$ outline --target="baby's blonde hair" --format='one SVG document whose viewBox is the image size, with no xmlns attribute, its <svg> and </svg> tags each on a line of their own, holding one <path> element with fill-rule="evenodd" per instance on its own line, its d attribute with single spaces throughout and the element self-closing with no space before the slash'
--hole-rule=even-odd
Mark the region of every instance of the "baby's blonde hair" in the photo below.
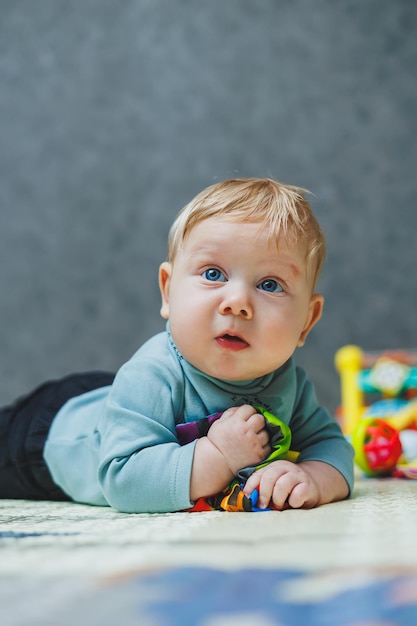
<svg viewBox="0 0 417 626">
<path fill-rule="evenodd" d="M 314 289 L 323 264 L 326 253 L 326 244 L 324 234 L 314 215 L 310 205 L 306 199 L 307 190 L 297 187 L 280 183 L 268 178 L 244 178 L 227 180 L 210 186 L 201 192 L 180 211 L 170 230 L 168 240 L 168 262 L 173 262 L 180 247 L 192 228 L 202 221 L 212 217 L 230 218 L 239 222 L 258 223 L 264 224 L 271 239 L 278 241 L 281 235 L 296 244 L 304 245 L 306 252 L 306 262 L 308 270 L 312 276 Z"/>
</svg>

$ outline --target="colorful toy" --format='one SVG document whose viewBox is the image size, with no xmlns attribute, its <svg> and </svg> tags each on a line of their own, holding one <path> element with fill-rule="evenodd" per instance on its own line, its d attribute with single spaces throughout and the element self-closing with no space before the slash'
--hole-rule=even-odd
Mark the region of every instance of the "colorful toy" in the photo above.
<svg viewBox="0 0 417 626">
<path fill-rule="evenodd" d="M 351 442 L 355 451 L 355 463 L 369 476 L 392 476 L 417 478 L 417 430 L 408 430 L 400 431 L 385 420 L 373 417 L 363 417 L 351 435 Z"/>
<path fill-rule="evenodd" d="M 417 428 L 417 403 L 412 401 L 417 398 L 417 351 L 406 351 L 364 352 L 358 346 L 348 345 L 338 349 L 335 358 L 335 365 L 340 375 L 341 395 L 340 420 L 345 433 L 350 435 L 364 416 L 370 415 L 391 421 L 398 420 L 398 430 L 403 430 L 405 426 L 409 428 Z"/>
<path fill-rule="evenodd" d="M 402 455 L 402 447 L 398 431 L 383 420 L 378 418 L 369 417 L 362 419 L 352 434 L 351 441 L 355 451 L 355 461 L 360 468 L 368 475 L 373 476 L 379 476 L 388 475 L 393 471 Z"/>
<path fill-rule="evenodd" d="M 278 459 L 285 459 L 295 462 L 300 454 L 290 449 L 292 435 L 289 426 L 264 408 L 256 406 L 255 409 L 265 417 L 265 426 L 268 432 L 272 451 L 265 461 L 255 467 L 241 470 L 238 477 L 222 492 L 206 498 L 199 498 L 192 508 L 186 510 L 192 512 L 213 510 L 233 512 L 254 512 L 270 510 L 258 508 L 258 489 L 254 490 L 249 497 L 244 494 L 243 487 L 249 475 L 254 471 Z M 179 443 L 185 445 L 198 438 L 205 436 L 214 422 L 222 416 L 222 411 L 199 420 L 177 425 L 176 430 Z"/>
<path fill-rule="evenodd" d="M 368 476 L 404 476 L 417 479 L 417 352 L 404 350 L 366 353 L 356 346 L 349 345 L 343 347 L 336 353 L 335 364 L 340 374 L 342 403 L 338 416 L 346 436 L 350 438 L 355 451 L 355 462 Z"/>
</svg>

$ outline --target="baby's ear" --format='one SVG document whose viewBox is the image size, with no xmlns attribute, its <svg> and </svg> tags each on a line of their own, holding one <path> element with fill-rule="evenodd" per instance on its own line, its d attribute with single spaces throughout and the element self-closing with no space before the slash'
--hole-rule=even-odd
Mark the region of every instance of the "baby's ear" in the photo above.
<svg viewBox="0 0 417 626">
<path fill-rule="evenodd" d="M 308 314 L 307 318 L 306 323 L 301 333 L 297 346 L 299 347 L 303 346 L 307 337 L 310 331 L 313 327 L 320 319 L 322 315 L 323 308 L 324 302 L 324 297 L 320 294 L 313 294 L 310 301 Z"/>
<path fill-rule="evenodd" d="M 160 311 L 161 316 L 165 319 L 169 319 L 169 293 L 170 281 L 172 270 L 172 266 L 169 262 L 164 262 L 160 265 L 159 272 L 159 286 L 161 294 L 162 299 L 162 303 Z"/>
</svg>

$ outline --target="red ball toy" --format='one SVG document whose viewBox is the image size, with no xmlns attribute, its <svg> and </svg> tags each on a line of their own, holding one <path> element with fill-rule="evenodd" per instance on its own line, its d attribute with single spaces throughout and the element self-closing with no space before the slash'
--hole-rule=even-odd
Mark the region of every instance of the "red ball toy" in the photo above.
<svg viewBox="0 0 417 626">
<path fill-rule="evenodd" d="M 352 444 L 355 450 L 355 461 L 360 468 L 367 474 L 371 476 L 381 476 L 391 474 L 395 468 L 403 452 L 399 432 L 385 421 L 379 418 L 370 417 L 362 419 L 352 435 Z"/>
</svg>

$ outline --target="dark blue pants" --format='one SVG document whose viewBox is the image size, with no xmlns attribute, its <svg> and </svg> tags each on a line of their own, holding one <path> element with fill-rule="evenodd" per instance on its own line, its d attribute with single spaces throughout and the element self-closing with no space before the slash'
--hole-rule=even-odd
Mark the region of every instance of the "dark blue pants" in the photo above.
<svg viewBox="0 0 417 626">
<path fill-rule="evenodd" d="M 50 426 L 58 410 L 71 398 L 97 388 L 110 385 L 115 375 L 105 372 L 89 372 L 80 374 L 74 374 L 61 379 L 46 382 L 27 395 L 18 399 L 14 404 L 0 409 L 0 498 L 10 498 L 40 500 L 67 500 L 71 499 L 53 482 L 43 456 L 43 450 Z"/>
</svg>

